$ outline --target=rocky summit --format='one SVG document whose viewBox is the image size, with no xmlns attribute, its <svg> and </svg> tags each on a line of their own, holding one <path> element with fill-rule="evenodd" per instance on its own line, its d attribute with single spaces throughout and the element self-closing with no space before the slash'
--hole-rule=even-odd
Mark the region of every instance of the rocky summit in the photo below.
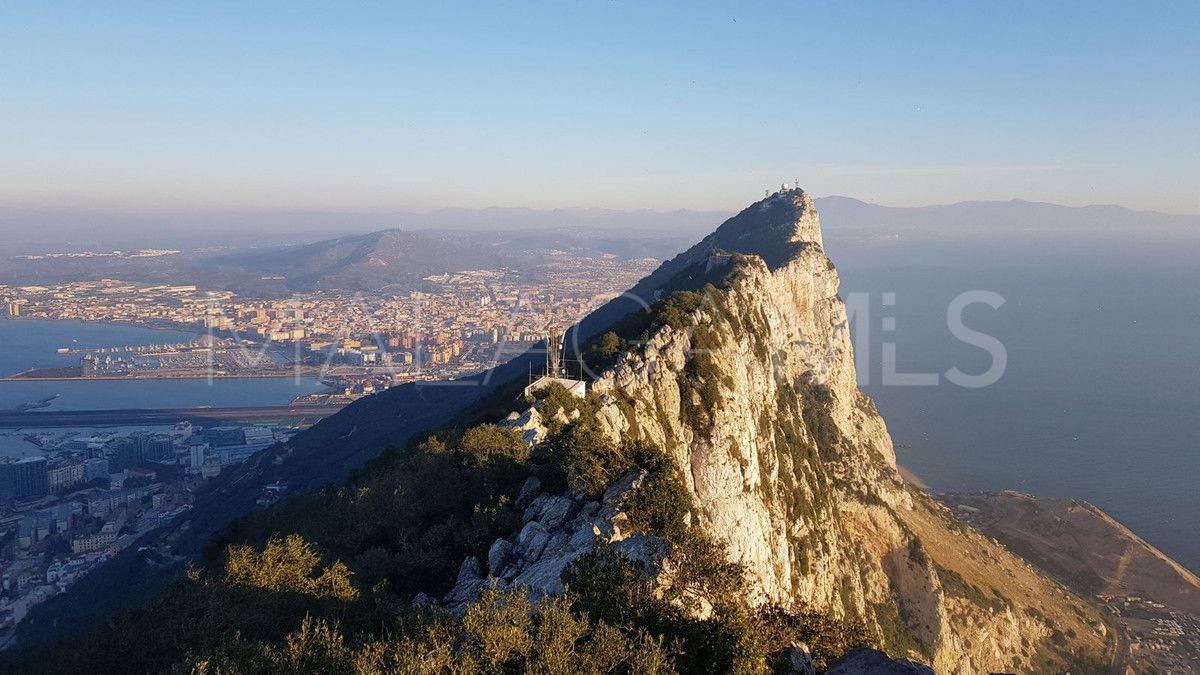
<svg viewBox="0 0 1200 675">
<path fill-rule="evenodd" d="M 807 193 L 787 189 L 749 207 L 652 275 L 614 305 L 625 308 L 689 288 L 700 296 L 684 322 L 664 325 L 624 353 L 589 384 L 605 434 L 618 446 L 641 440 L 666 449 L 680 468 L 694 507 L 694 525 L 727 544 L 729 556 L 748 570 L 750 601 L 817 608 L 840 618 L 862 619 L 884 637 L 891 653 L 928 662 L 939 672 L 1038 671 L 1068 662 L 1073 652 L 1104 652 L 1107 630 L 1091 608 L 994 542 L 959 523 L 947 510 L 902 480 L 886 427 L 870 398 L 857 387 L 846 309 L 838 294 L 839 274 L 824 252 L 818 215 Z M 561 592 L 560 573 L 599 539 L 619 543 L 644 558 L 647 544 L 629 528 L 619 505 L 638 489 L 642 476 L 631 473 L 597 500 L 543 493 L 523 504 L 523 526 L 513 538 L 494 541 L 486 564 L 469 560 L 446 601 L 460 604 L 489 581 L 522 585 L 544 593 Z M 546 432 L 515 411 L 509 422 L 536 438 Z M 611 306 L 597 313 L 607 317 L 623 313 Z"/>
</svg>

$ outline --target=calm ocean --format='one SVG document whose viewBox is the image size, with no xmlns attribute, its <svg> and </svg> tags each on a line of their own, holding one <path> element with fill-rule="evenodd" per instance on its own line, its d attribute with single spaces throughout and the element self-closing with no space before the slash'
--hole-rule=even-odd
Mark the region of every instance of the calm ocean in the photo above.
<svg viewBox="0 0 1200 675">
<path fill-rule="evenodd" d="M 1200 570 L 1200 339 L 1200 242 L 1140 242 L 1133 237 L 1126 241 L 1000 243 L 994 246 L 955 246 L 925 242 L 881 247 L 829 246 L 843 279 L 842 294 L 869 292 L 871 382 L 865 389 L 876 401 L 897 446 L 898 460 L 937 491 L 1018 490 L 1041 496 L 1084 499 L 1093 502 L 1192 570 Z M 990 388 L 966 389 L 944 382 L 937 386 L 885 386 L 881 383 L 883 342 L 894 342 L 899 372 L 945 372 L 953 365 L 968 373 L 981 373 L 991 365 L 988 353 L 953 338 L 944 319 L 951 298 L 974 288 L 997 292 L 1007 300 L 998 310 L 980 304 L 965 311 L 965 325 L 998 338 L 1007 349 L 1007 371 Z M 895 306 L 883 307 L 882 292 L 895 292 Z M 881 330 L 886 317 L 895 318 L 895 330 Z"/>
</svg>

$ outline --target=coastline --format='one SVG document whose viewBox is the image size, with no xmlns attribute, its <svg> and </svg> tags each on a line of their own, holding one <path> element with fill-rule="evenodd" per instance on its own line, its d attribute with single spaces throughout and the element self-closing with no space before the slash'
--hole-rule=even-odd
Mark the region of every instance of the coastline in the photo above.
<svg viewBox="0 0 1200 675">
<path fill-rule="evenodd" d="M 1187 566 L 1172 558 L 1096 505 L 1083 500 L 1044 498 L 1016 491 L 940 492 L 935 494 L 912 470 L 896 465 L 905 482 L 925 492 L 962 523 L 1005 547 L 1038 571 L 1066 586 L 1099 610 L 1113 639 L 1112 672 L 1125 672 L 1124 667 L 1136 662 L 1154 661 L 1156 665 L 1184 663 L 1186 668 L 1200 664 L 1196 651 L 1183 642 L 1173 642 L 1169 648 L 1151 650 L 1134 646 L 1162 639 L 1161 626 L 1176 627 L 1183 632 L 1200 628 L 1200 577 Z"/>
<path fill-rule="evenodd" d="M 196 327 L 185 324 L 161 323 L 129 322 L 67 318 L 58 318 L 27 316 L 16 317 L 8 316 L 2 318 L 15 322 L 28 322 L 37 321 L 44 322 L 77 323 L 91 325 L 98 325 L 122 328 L 141 328 L 159 331 L 170 331 L 192 333 L 196 338 L 207 333 L 202 330 L 196 331 Z"/>
<path fill-rule="evenodd" d="M 0 376 L 0 382 L 44 382 L 67 381 L 75 382 L 106 381 L 172 380 L 196 380 L 219 379 L 226 380 L 249 379 L 265 379 L 295 377 L 307 378 L 316 377 L 320 374 L 320 370 L 298 372 L 289 369 L 287 372 L 250 374 L 243 373 L 235 374 L 220 373 L 182 374 L 166 374 L 110 375 L 99 375 L 90 377 L 74 376 L 25 376 L 21 373 L 7 376 Z"/>
</svg>

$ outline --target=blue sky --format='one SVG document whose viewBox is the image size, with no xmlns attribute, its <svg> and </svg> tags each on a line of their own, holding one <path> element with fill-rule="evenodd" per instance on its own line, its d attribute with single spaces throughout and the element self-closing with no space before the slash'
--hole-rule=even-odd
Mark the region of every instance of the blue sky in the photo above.
<svg viewBox="0 0 1200 675">
<path fill-rule="evenodd" d="M 372 210 L 486 206 L 736 209 L 782 181 L 796 178 L 815 195 L 842 194 L 887 204 L 916 205 L 975 199 L 1021 198 L 1071 204 L 1103 203 L 1200 214 L 1200 3 L 1011 2 L 993 3 L 628 3 L 604 2 L 498 3 L 0 2 L 0 205 L 138 210 Z"/>
</svg>

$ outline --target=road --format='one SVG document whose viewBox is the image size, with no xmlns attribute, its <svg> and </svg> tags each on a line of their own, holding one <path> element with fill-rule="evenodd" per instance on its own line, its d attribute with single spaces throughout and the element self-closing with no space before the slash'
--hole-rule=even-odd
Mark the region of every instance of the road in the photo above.
<svg viewBox="0 0 1200 675">
<path fill-rule="evenodd" d="M 142 409 L 110 410 L 46 411 L 0 412 L 0 428 L 92 427 L 153 425 L 172 424 L 185 421 L 202 423 L 215 421 L 255 421 L 293 418 L 321 418 L 334 414 L 343 408 L 344 404 L 327 405 L 300 405 L 224 408 Z"/>
<path fill-rule="evenodd" d="M 1117 622 L 1112 620 L 1106 622 L 1107 627 L 1116 633 L 1114 650 L 1109 670 L 1110 675 L 1123 675 L 1130 671 L 1130 666 L 1134 665 L 1128 636 L 1124 627 Z"/>
</svg>

